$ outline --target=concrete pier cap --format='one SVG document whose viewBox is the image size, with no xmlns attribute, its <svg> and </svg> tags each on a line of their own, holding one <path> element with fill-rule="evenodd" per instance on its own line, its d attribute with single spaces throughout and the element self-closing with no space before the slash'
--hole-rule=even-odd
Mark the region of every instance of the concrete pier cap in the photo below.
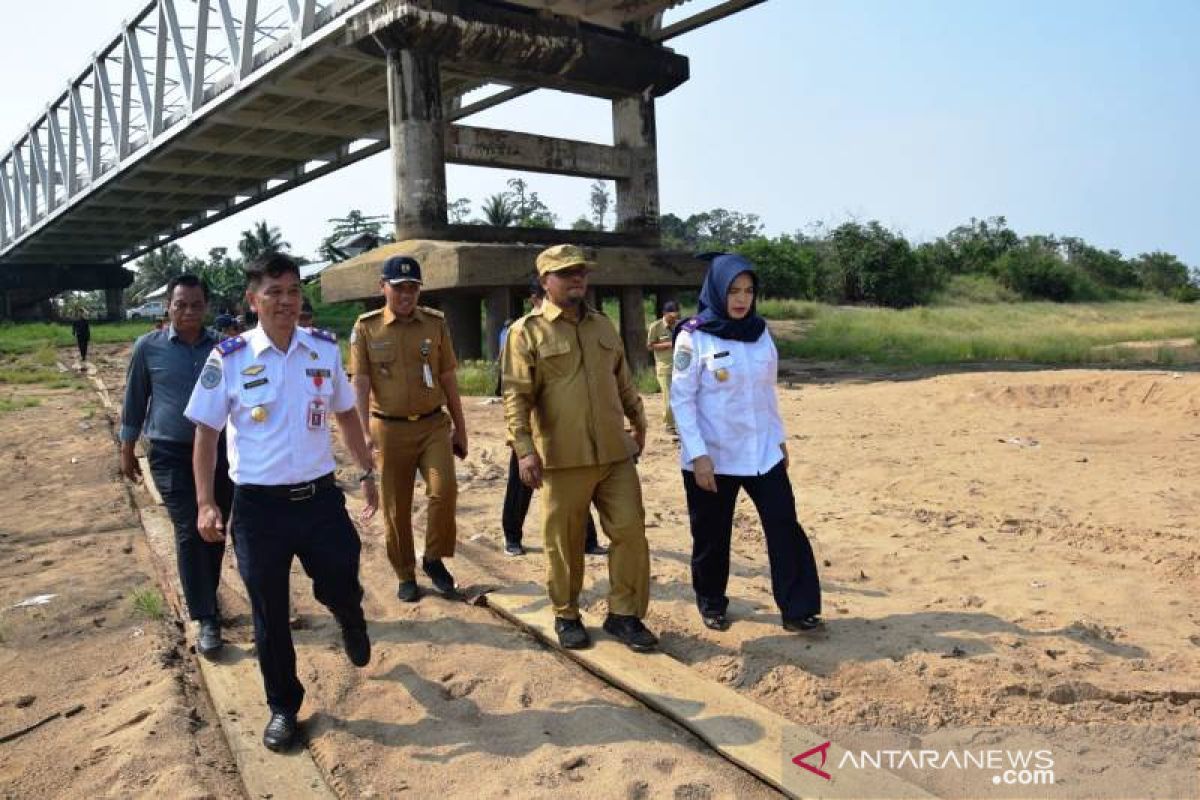
<svg viewBox="0 0 1200 800">
<path fill-rule="evenodd" d="M 327 269 L 321 276 L 322 299 L 327 302 L 380 299 L 380 266 L 389 256 L 406 255 L 415 258 L 422 266 L 422 299 L 444 311 L 460 358 L 496 357 L 496 338 L 503 322 L 522 313 L 520 303 L 535 272 L 535 258 L 546 244 L 502 244 L 413 239 L 385 245 Z M 707 265 L 690 254 L 643 247 L 583 247 L 594 268 L 588 284 L 593 295 L 614 294 L 620 298 L 621 318 L 619 325 L 630 361 L 636 368 L 649 364 L 645 343 L 645 322 L 641 302 L 647 291 L 659 294 L 659 300 L 675 297 L 680 290 L 698 290 Z"/>
</svg>

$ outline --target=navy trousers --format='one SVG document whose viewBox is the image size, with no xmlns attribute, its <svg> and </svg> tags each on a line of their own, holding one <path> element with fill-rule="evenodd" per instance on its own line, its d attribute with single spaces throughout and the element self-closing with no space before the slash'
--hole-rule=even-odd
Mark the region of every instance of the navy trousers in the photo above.
<svg viewBox="0 0 1200 800">
<path fill-rule="evenodd" d="M 502 514 L 502 527 L 506 543 L 513 544 L 520 544 L 523 537 L 523 526 L 534 491 L 521 481 L 519 473 L 519 461 L 515 452 L 510 449 L 509 469 Z M 597 530 L 590 511 L 587 520 L 585 548 L 590 549 L 598 543 Z"/>
<path fill-rule="evenodd" d="M 819 614 L 821 610 L 820 582 L 812 548 L 797 518 L 794 493 L 784 465 L 782 461 L 762 476 L 745 476 L 716 475 L 718 492 L 708 492 L 698 486 L 692 471 L 682 470 L 693 541 L 692 580 L 699 611 L 706 616 L 725 614 L 728 604 L 727 590 L 733 520 L 738 492 L 744 488 L 758 511 L 766 539 L 774 599 L 783 617 L 789 619 Z"/>
<path fill-rule="evenodd" d="M 319 491 L 309 499 L 296 501 L 239 485 L 235 487 L 233 513 L 233 535 L 239 570 L 251 601 L 257 654 L 268 704 L 273 712 L 297 714 L 305 693 L 296 673 L 295 653 L 289 621 L 290 611 L 289 575 L 294 556 L 313 582 L 314 595 L 344 627 L 365 627 L 362 605 L 363 592 L 358 575 L 361 545 L 358 533 L 346 511 L 344 494 L 336 486 Z"/>
<path fill-rule="evenodd" d="M 204 542 L 197 528 L 198 511 L 192 461 L 193 443 L 151 440 L 147 456 L 152 477 L 172 522 L 174 530 L 178 571 L 190 617 L 195 620 L 216 617 L 218 613 L 217 598 L 225 544 Z M 218 458 L 214 481 L 215 498 L 224 518 L 228 519 L 234 489 L 228 475 L 228 464 L 223 435 L 218 445 Z"/>
</svg>

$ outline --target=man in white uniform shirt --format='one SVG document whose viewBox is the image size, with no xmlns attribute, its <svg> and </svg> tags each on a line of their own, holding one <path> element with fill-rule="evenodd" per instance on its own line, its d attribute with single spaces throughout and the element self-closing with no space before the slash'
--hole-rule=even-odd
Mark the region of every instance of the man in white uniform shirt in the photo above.
<svg viewBox="0 0 1200 800">
<path fill-rule="evenodd" d="M 210 355 L 184 413 L 196 424 L 194 464 L 200 534 L 207 541 L 223 541 L 225 522 L 214 500 L 213 478 L 219 432 L 228 425 L 229 474 L 234 484 L 233 535 L 239 570 L 251 600 L 257 653 L 271 715 L 263 737 L 265 747 L 284 751 L 294 741 L 304 690 L 296 674 L 295 655 L 289 623 L 289 572 L 295 556 L 313 581 L 314 596 L 333 613 L 341 628 L 345 652 L 354 666 L 364 666 L 370 660 L 370 644 L 361 605 L 363 593 L 358 577 L 360 541 L 334 477 L 335 464 L 330 439 L 330 416 L 336 417 L 343 439 L 363 472 L 359 479 L 367 499 L 362 518 L 369 518 L 379 505 L 371 458 L 355 408 L 355 394 L 344 373 L 334 334 L 296 327 L 302 300 L 297 264 L 282 254 L 267 254 L 246 266 L 247 300 L 258 315 L 259 327 L 220 343 Z"/>
</svg>

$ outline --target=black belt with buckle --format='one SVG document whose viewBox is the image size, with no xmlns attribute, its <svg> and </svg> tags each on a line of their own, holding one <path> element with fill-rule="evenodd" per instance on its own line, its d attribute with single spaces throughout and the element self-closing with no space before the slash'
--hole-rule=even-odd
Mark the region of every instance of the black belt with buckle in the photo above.
<svg viewBox="0 0 1200 800">
<path fill-rule="evenodd" d="M 270 485 L 238 484 L 238 488 L 263 494 L 267 496 L 294 501 L 303 501 L 311 499 L 320 491 L 335 487 L 336 481 L 332 472 L 309 482 L 287 485 Z"/>
<path fill-rule="evenodd" d="M 387 415 L 376 412 L 371 412 L 371 416 L 385 421 L 398 422 L 404 421 L 413 422 L 439 415 L 443 412 L 443 408 L 440 407 L 428 413 L 403 416 L 395 416 Z"/>
</svg>

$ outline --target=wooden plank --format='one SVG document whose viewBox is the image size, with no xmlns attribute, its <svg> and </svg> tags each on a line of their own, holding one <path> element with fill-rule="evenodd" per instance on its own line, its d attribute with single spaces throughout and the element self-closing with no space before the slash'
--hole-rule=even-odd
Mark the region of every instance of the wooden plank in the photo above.
<svg viewBox="0 0 1200 800">
<path fill-rule="evenodd" d="M 603 632 L 598 620 L 583 617 L 595 644 L 587 650 L 566 650 L 559 647 L 553 628 L 554 618 L 543 587 L 529 582 L 488 593 L 487 605 L 500 616 L 520 626 L 604 680 L 679 723 L 714 748 L 721 755 L 790 797 L 799 797 L 794 787 L 806 783 L 807 774 L 794 767 L 783 750 L 788 742 L 805 741 L 820 744 L 828 738 L 821 733 L 797 725 L 731 689 L 706 678 L 663 652 L 635 653 Z M 929 793 L 884 771 L 862 772 L 839 772 L 833 780 L 816 787 L 805 796 L 836 797 L 932 797 Z M 836 764 L 844 751 L 833 742 L 828 751 L 829 763 Z"/>
<path fill-rule="evenodd" d="M 306 747 L 298 746 L 288 753 L 280 754 L 268 750 L 260 740 L 267 713 L 262 693 L 261 677 L 252 645 L 226 642 L 217 661 L 197 657 L 203 681 L 220 721 L 224 735 L 237 764 L 248 797 L 311 798 L 315 800 L 333 800 L 336 796 L 326 783 L 323 775 Z M 160 507 L 139 509 L 143 528 L 156 564 L 160 585 L 167 588 L 173 605 L 181 614 L 184 607 L 174 559 L 174 531 L 165 513 Z M 143 463 L 147 487 L 152 486 L 147 465 Z M 189 627 L 187 635 L 194 646 L 195 631 Z"/>
</svg>

